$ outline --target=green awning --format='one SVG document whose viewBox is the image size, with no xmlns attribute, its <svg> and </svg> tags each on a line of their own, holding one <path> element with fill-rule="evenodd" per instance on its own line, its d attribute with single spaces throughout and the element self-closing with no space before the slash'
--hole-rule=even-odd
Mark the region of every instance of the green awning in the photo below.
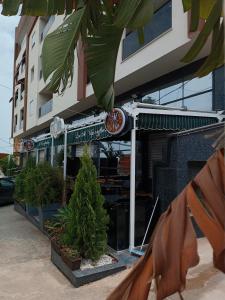
<svg viewBox="0 0 225 300">
<path fill-rule="evenodd" d="M 42 140 L 35 143 L 35 148 L 37 149 L 50 148 L 52 143 L 52 139 L 51 138 L 47 138 L 47 139 Z"/>
<path fill-rule="evenodd" d="M 97 124 L 89 126 L 82 128 L 69 132 L 68 133 L 68 145 L 75 144 L 85 143 L 106 138 L 112 136 L 106 131 L 104 123 L 99 123 L 101 124 Z"/>
<path fill-rule="evenodd" d="M 91 141 L 103 139 L 111 136 L 105 129 L 104 123 L 99 123 L 101 124 L 94 124 L 90 126 L 85 127 L 74 130 L 68 132 L 67 140 L 67 144 L 69 145 L 85 143 L 91 142 Z M 42 140 L 40 141 L 35 144 L 35 148 L 39 149 L 46 148 L 50 148 L 52 143 L 52 139 L 50 138 L 46 138 L 48 139 Z M 54 146 L 57 146 L 64 145 L 64 135 L 62 135 L 58 138 L 54 140 Z"/>
<path fill-rule="evenodd" d="M 137 120 L 137 125 L 138 129 L 142 129 L 147 130 L 147 129 L 158 130 L 186 130 L 204 126 L 219 122 L 218 121 L 218 119 L 213 117 L 191 116 L 177 115 L 173 115 L 151 114 L 139 114 Z"/>
</svg>

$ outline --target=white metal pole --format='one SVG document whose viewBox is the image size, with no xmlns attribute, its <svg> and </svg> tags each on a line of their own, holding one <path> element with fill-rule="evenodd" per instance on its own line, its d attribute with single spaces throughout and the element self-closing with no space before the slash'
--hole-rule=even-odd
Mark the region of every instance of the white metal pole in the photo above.
<svg viewBox="0 0 225 300">
<path fill-rule="evenodd" d="M 129 245 L 129 249 L 131 252 L 135 245 L 135 178 L 136 158 L 136 116 L 134 116 L 134 125 L 132 130 L 131 131 L 131 153 L 130 172 L 130 221 L 129 240 L 130 238 Z"/>
<path fill-rule="evenodd" d="M 38 157 L 39 151 L 40 150 L 36 149 L 36 166 L 39 162 L 39 158 Z"/>
<path fill-rule="evenodd" d="M 64 136 L 64 168 L 63 172 L 64 180 L 66 180 L 67 166 L 67 127 L 65 127 Z"/>
<path fill-rule="evenodd" d="M 54 137 L 52 136 L 51 152 L 51 166 L 53 166 L 54 162 Z"/>
</svg>

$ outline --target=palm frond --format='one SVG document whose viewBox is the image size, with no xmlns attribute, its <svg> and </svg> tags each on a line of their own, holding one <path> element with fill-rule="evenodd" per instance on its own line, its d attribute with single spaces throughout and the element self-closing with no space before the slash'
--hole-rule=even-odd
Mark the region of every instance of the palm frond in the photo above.
<svg viewBox="0 0 225 300">
<path fill-rule="evenodd" d="M 1 1 L 3 6 L 2 14 L 5 15 L 10 16 L 18 14 L 20 10 L 20 4 L 21 6 L 21 15 L 36 16 L 42 16 L 53 15 L 58 14 L 58 15 L 66 13 L 67 14 L 71 14 L 73 10 L 80 1 L 70 0 L 40 0 L 36 1 L 32 0 L 3 0 Z"/>
<path fill-rule="evenodd" d="M 117 27 L 111 23 L 107 17 L 103 17 L 101 26 L 97 32 L 95 36 L 90 36 L 87 40 L 86 54 L 87 58 L 88 73 L 99 105 L 101 105 L 104 109 L 108 111 L 112 110 L 114 103 L 114 89 L 115 69 L 119 46 L 122 37 L 123 29 Z"/>
<path fill-rule="evenodd" d="M 69 80 L 73 78 L 74 54 L 74 50 L 76 46 L 79 37 L 80 29 L 83 18 L 85 14 L 85 6 L 76 11 L 71 14 L 63 23 L 60 27 L 53 32 L 48 35 L 45 40 L 43 46 L 42 55 L 43 75 L 45 82 L 51 74 L 53 74 L 49 83 L 48 88 L 54 92 L 59 92 L 61 86 L 61 93 L 65 90 Z"/>
<path fill-rule="evenodd" d="M 185 63 L 189 63 L 196 59 L 200 52 L 203 48 L 211 35 L 213 35 L 211 47 L 211 51 L 209 55 L 204 64 L 197 73 L 198 76 L 204 76 L 211 72 L 216 68 L 224 64 L 224 54 L 223 56 L 224 48 L 224 31 L 222 23 L 221 18 L 223 11 L 223 0 L 208 0 L 204 1 L 200 0 L 183 0 L 184 11 L 187 11 L 191 9 L 192 13 L 190 28 L 191 31 L 197 31 L 200 18 L 205 19 L 205 24 L 202 30 L 201 30 L 193 44 L 185 56 L 182 60 Z"/>
</svg>

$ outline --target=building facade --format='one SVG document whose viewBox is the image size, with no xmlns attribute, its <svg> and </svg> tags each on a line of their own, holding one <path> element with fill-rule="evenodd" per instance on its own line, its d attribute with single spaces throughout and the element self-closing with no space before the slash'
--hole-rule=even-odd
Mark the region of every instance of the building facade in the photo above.
<svg viewBox="0 0 225 300">
<path fill-rule="evenodd" d="M 118 135 L 110 134 L 105 127 L 106 114 L 97 107 L 91 83 L 86 84 L 86 76 L 84 56 L 80 48 L 75 58 L 73 82 L 63 95 L 52 94 L 47 88 L 47 82 L 43 80 L 41 60 L 42 45 L 46 35 L 58 27 L 64 21 L 62 16 L 39 18 L 22 17 L 16 32 L 15 43 L 14 89 L 12 115 L 12 136 L 17 146 L 15 150 L 24 159 L 29 153 L 36 156 L 37 161 L 54 159 L 59 152 L 64 149 L 66 135 L 67 159 L 67 175 L 75 176 L 79 167 L 79 161 L 84 143 L 91 143 L 91 152 L 98 171 L 99 178 L 106 201 L 106 206 L 110 214 L 109 245 L 118 250 L 141 244 L 151 214 L 158 196 L 154 167 L 155 162 L 162 163 L 168 148 L 168 134 L 217 123 L 223 120 L 222 112 L 225 108 L 224 66 L 202 78 L 197 78 L 193 75 L 209 52 L 209 45 L 205 46 L 196 61 L 189 65 L 185 65 L 180 62 L 192 42 L 189 32 L 189 16 L 183 10 L 181 1 L 166 0 L 155 13 L 151 23 L 145 26 L 145 44 L 139 45 L 136 32 L 125 31 L 121 42 L 118 56 L 115 80 L 116 101 L 114 106 L 122 108 L 126 116 L 126 129 Z M 50 134 L 50 124 L 56 116 L 62 118 L 67 126 L 67 133 L 53 140 Z M 21 141 L 33 139 L 36 148 L 29 152 L 22 147 Z M 170 200 L 162 198 L 160 208 Z M 179 188 L 175 187 L 175 195 Z M 206 156 L 200 160 L 207 160 Z"/>
</svg>

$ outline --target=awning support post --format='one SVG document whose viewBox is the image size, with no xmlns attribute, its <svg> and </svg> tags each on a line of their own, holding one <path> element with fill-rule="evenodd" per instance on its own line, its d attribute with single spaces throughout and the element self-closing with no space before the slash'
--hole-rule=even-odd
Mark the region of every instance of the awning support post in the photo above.
<svg viewBox="0 0 225 300">
<path fill-rule="evenodd" d="M 52 136 L 51 152 L 51 166 L 53 166 L 54 162 L 54 137 Z"/>
<path fill-rule="evenodd" d="M 39 162 L 38 153 L 39 155 L 39 150 L 37 148 L 35 152 L 36 152 L 36 164 L 37 166 Z"/>
<path fill-rule="evenodd" d="M 67 168 L 67 127 L 65 127 L 64 136 L 64 161 L 63 168 L 64 166 L 63 173 L 64 180 L 66 180 Z"/>
<path fill-rule="evenodd" d="M 133 119 L 134 121 L 133 129 L 131 131 L 131 152 L 130 171 L 130 219 L 129 238 L 129 251 L 131 252 L 135 245 L 135 179 L 136 173 L 135 175 L 136 165 L 136 117 L 135 115 Z"/>
</svg>

